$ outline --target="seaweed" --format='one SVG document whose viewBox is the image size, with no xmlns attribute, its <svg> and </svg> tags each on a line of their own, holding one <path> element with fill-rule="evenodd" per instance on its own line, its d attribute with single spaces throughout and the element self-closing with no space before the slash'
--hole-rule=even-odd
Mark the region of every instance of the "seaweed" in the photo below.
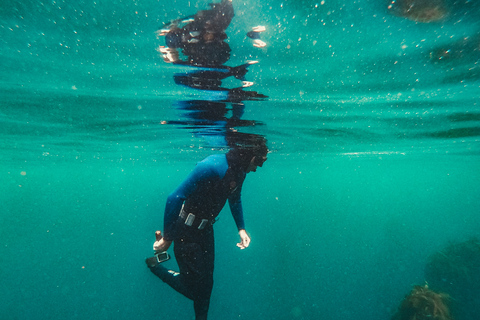
<svg viewBox="0 0 480 320">
<path fill-rule="evenodd" d="M 406 296 L 400 305 L 392 320 L 452 320 L 449 308 L 447 304 L 449 297 L 447 294 L 437 292 L 430 290 L 427 284 L 423 286 L 418 285 L 414 286 L 410 293 Z"/>
<path fill-rule="evenodd" d="M 457 320 L 476 320 L 480 311 L 480 240 L 473 238 L 467 241 L 449 244 L 448 246 L 430 256 L 426 265 L 425 272 L 425 277 L 431 288 L 447 293 L 451 296 L 453 301 L 452 308 L 452 312 Z"/>
</svg>

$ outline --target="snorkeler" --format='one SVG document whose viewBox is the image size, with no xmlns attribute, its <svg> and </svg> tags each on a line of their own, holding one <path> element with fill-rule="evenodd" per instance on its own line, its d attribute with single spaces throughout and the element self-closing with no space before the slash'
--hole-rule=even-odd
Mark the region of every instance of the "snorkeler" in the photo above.
<svg viewBox="0 0 480 320">
<path fill-rule="evenodd" d="M 164 216 L 164 235 L 162 239 L 158 237 L 153 246 L 154 251 L 163 254 L 174 242 L 174 252 L 180 272 L 171 271 L 162 265 L 157 255 L 146 260 L 147 265 L 154 274 L 177 291 L 193 301 L 196 320 L 205 320 L 207 317 L 213 285 L 214 255 L 214 240 L 213 225 L 218 215 L 228 200 L 231 212 L 238 229 L 240 241 L 237 245 L 241 250 L 248 247 L 250 243 L 250 238 L 245 229 L 241 197 L 242 186 L 247 173 L 256 171 L 257 167 L 261 167 L 266 160 L 268 151 L 265 139 L 260 136 L 245 134 L 241 134 L 242 140 L 239 144 L 237 140 L 227 154 L 212 155 L 201 161 L 177 189 L 170 194 L 167 200 Z"/>
</svg>

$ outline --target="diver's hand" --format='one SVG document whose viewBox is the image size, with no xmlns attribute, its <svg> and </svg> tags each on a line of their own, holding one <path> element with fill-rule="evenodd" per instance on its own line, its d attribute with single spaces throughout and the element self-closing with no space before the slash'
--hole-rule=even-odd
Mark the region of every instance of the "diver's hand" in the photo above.
<svg viewBox="0 0 480 320">
<path fill-rule="evenodd" d="M 156 253 L 159 252 L 167 251 L 170 246 L 172 242 L 173 241 L 167 241 L 162 238 L 161 240 L 157 241 L 155 241 L 153 245 L 153 249 Z"/>
<path fill-rule="evenodd" d="M 170 246 L 172 242 L 173 241 L 168 241 L 163 238 L 160 231 L 156 231 L 156 240 L 153 245 L 153 249 L 156 253 L 159 252 L 167 251 Z"/>
<path fill-rule="evenodd" d="M 241 240 L 238 244 L 237 242 L 237 247 L 238 247 L 243 250 L 249 246 L 251 240 L 245 229 L 241 229 L 240 231 L 239 229 L 239 235 Z"/>
</svg>

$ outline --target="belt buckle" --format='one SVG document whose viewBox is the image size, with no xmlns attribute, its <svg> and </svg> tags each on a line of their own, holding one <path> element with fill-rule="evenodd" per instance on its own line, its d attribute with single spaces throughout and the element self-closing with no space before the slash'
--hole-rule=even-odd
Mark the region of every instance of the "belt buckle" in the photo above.
<svg viewBox="0 0 480 320">
<path fill-rule="evenodd" d="M 207 219 L 202 219 L 201 223 L 199 224 L 198 229 L 201 230 L 206 226 L 209 220 Z"/>
<path fill-rule="evenodd" d="M 193 223 L 195 219 L 195 215 L 191 213 L 190 212 L 185 220 L 185 224 L 188 226 L 192 226 Z"/>
</svg>

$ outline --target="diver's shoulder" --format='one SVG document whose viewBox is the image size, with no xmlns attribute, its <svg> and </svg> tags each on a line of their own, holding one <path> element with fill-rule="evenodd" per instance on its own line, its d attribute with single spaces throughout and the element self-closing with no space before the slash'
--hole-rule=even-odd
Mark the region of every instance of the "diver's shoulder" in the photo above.
<svg viewBox="0 0 480 320">
<path fill-rule="evenodd" d="M 226 170 L 228 167 L 228 163 L 225 154 L 215 154 L 207 157 L 197 164 L 197 167 L 202 170 L 206 173 L 209 172 L 210 175 L 223 175 Z"/>
<path fill-rule="evenodd" d="M 221 165 L 223 165 L 227 163 L 226 155 L 224 154 L 215 154 L 207 157 L 199 163 L 206 165 L 211 165 L 215 167 Z"/>
</svg>

